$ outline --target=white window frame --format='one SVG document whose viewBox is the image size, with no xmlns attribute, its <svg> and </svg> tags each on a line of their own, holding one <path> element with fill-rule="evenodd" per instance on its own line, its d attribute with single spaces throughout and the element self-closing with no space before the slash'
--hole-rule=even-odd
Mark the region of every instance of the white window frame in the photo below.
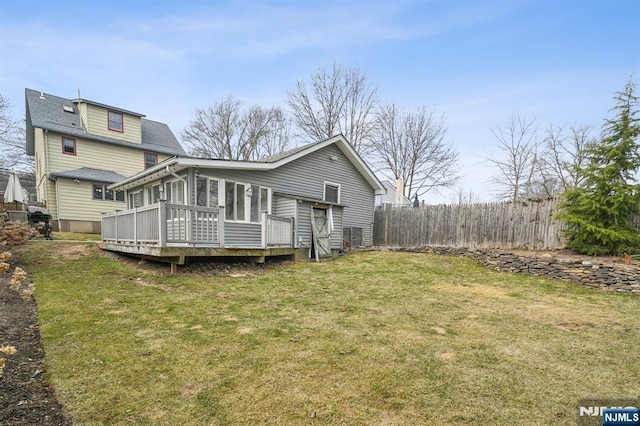
<svg viewBox="0 0 640 426">
<path fill-rule="evenodd" d="M 167 194 L 167 202 L 174 204 L 181 204 L 183 205 L 187 204 L 186 199 L 187 196 L 186 181 L 182 179 L 175 179 L 165 183 L 165 194 Z M 183 200 L 179 201 L 175 199 L 175 193 L 178 192 L 174 190 L 179 187 L 180 184 L 182 188 L 182 199 Z"/>
<path fill-rule="evenodd" d="M 271 188 L 255 184 L 240 182 L 229 180 L 220 180 L 220 188 L 224 189 L 218 193 L 220 205 L 224 205 L 226 210 L 225 213 L 225 220 L 230 221 L 246 223 L 262 223 L 262 214 L 265 210 L 262 202 L 261 195 L 263 189 L 267 189 L 267 199 L 266 212 L 271 213 L 272 193 Z M 253 187 L 257 187 L 258 195 L 260 196 L 259 203 L 259 208 L 258 221 L 251 221 L 251 200 L 253 193 L 253 189 L 248 190 Z M 244 185 L 244 219 L 238 219 L 237 203 L 238 204 L 236 197 L 238 189 L 238 185 Z M 226 217 L 229 214 L 228 209 L 226 193 L 227 184 L 233 184 L 234 186 L 233 195 L 234 193 L 233 212 L 232 217 Z"/>
<path fill-rule="evenodd" d="M 341 200 L 341 184 L 336 183 L 327 181 L 323 181 L 323 201 L 329 202 L 331 203 L 340 204 Z M 337 188 L 337 201 L 331 201 L 327 200 L 326 196 L 326 192 L 327 186 L 332 186 Z"/>
<path fill-rule="evenodd" d="M 151 185 L 145 187 L 144 195 L 145 199 L 145 205 L 149 205 L 157 203 L 160 199 L 164 198 L 163 197 L 164 186 L 160 183 L 159 183 Z M 155 187 L 157 187 L 159 191 L 159 195 L 158 200 L 154 200 L 153 199 L 153 192 Z"/>
<path fill-rule="evenodd" d="M 128 192 L 127 194 L 127 198 L 128 208 L 131 209 L 144 206 L 144 195 L 143 190 L 136 190 L 138 191 Z M 139 197 L 140 205 L 135 205 L 135 199 L 137 195 Z"/>
<path fill-rule="evenodd" d="M 221 204 L 221 196 L 220 179 L 212 177 L 202 176 L 198 176 L 195 181 L 196 193 L 195 205 L 203 207 L 219 207 Z M 206 205 L 202 206 L 199 204 L 198 195 L 198 181 L 206 181 L 205 196 L 206 200 Z M 211 188 L 216 186 L 217 190 L 217 202 L 212 204 L 211 195 Z"/>
</svg>

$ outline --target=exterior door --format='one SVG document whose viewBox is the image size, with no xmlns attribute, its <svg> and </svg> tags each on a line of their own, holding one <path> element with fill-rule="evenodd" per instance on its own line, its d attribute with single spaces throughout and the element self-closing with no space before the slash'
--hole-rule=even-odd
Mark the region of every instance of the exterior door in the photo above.
<svg viewBox="0 0 640 426">
<path fill-rule="evenodd" d="M 327 209 L 323 209 L 313 208 L 312 211 L 313 250 L 316 258 L 320 258 L 331 257 L 330 236 L 330 228 L 327 213 Z"/>
</svg>

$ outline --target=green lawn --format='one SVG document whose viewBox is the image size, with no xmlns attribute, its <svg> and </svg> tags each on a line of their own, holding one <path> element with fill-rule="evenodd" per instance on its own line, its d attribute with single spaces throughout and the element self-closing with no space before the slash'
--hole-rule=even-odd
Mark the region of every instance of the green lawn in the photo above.
<svg viewBox="0 0 640 426">
<path fill-rule="evenodd" d="M 368 252 L 343 257 L 329 263 L 287 263 L 259 274 L 239 276 L 165 274 L 133 267 L 103 255 L 92 243 L 31 244 L 21 258 L 36 286 L 36 296 L 50 380 L 76 424 L 216 425 L 291 424 L 401 425 L 432 424 L 575 424 L 579 398 L 636 396 L 640 394 L 640 299 L 636 296 L 600 292 L 557 281 L 492 271 L 469 260 L 421 254 Z"/>
</svg>

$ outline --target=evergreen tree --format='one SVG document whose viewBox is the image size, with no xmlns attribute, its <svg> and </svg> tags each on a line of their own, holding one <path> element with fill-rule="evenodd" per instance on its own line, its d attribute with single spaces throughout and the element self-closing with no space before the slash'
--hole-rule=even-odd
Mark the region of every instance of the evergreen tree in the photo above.
<svg viewBox="0 0 640 426">
<path fill-rule="evenodd" d="M 614 114 L 614 118 L 605 121 L 602 140 L 590 146 L 587 150 L 588 162 L 582 171 L 585 179 L 579 186 L 565 191 L 558 218 L 567 225 L 568 247 L 578 252 L 593 255 L 617 255 L 640 252 L 640 231 L 631 225 L 631 215 L 640 213 L 640 187 L 635 176 L 640 168 L 640 154 L 638 140 L 640 133 L 640 120 L 638 116 L 638 98 L 634 95 L 635 85 L 630 79 L 623 92 L 617 92 L 614 97 L 615 105 L 611 110 Z"/>
</svg>

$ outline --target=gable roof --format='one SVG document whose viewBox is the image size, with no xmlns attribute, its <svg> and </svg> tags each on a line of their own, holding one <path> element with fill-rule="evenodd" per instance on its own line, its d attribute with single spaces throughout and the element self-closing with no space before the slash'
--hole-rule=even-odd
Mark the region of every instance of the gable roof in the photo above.
<svg viewBox="0 0 640 426">
<path fill-rule="evenodd" d="M 34 141 L 33 126 L 50 131 L 67 135 L 135 149 L 172 155 L 186 155 L 186 153 L 172 132 L 166 124 L 145 119 L 141 114 L 91 101 L 82 101 L 90 104 L 141 117 L 142 143 L 135 143 L 90 133 L 85 130 L 82 125 L 76 100 L 71 100 L 29 89 L 25 89 L 25 101 L 27 133 L 27 154 L 34 155 Z M 66 112 L 63 108 L 71 109 L 74 113 Z"/>
<path fill-rule="evenodd" d="M 268 157 L 255 161 L 245 161 L 214 159 L 206 159 L 190 157 L 178 157 L 169 159 L 112 185 L 113 188 L 128 189 L 138 185 L 146 180 L 155 179 L 192 167 L 234 170 L 273 170 L 318 150 L 335 144 L 375 191 L 376 194 L 382 194 L 386 192 L 383 185 L 360 156 L 341 134 L 328 139 L 298 147 L 280 154 Z"/>
</svg>

